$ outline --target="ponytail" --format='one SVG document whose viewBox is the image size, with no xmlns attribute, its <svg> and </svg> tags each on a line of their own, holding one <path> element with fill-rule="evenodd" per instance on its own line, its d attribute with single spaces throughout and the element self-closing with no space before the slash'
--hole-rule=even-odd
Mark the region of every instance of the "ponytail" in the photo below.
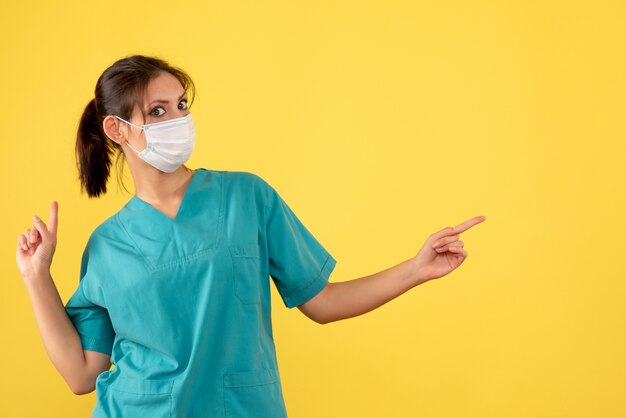
<svg viewBox="0 0 626 418">
<path fill-rule="evenodd" d="M 81 185 L 82 190 L 87 192 L 89 197 L 98 197 L 106 192 L 106 186 L 110 171 L 114 149 L 110 141 L 104 134 L 102 127 L 102 118 L 98 114 L 95 99 L 92 99 L 85 108 L 78 127 L 76 147 L 76 157 Z"/>
</svg>

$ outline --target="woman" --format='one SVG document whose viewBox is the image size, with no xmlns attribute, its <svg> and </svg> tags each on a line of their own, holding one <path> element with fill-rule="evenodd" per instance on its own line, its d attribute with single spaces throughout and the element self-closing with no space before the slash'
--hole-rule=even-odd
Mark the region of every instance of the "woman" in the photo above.
<svg viewBox="0 0 626 418">
<path fill-rule="evenodd" d="M 194 93 L 194 84 L 186 73 L 157 58 L 133 56 L 119 60 L 103 73 L 96 84 L 95 97 L 86 107 L 78 129 L 76 150 L 81 184 L 91 198 L 105 193 L 113 155 L 124 155 L 137 191 L 126 205 L 94 230 L 83 254 L 80 283 L 65 307 L 49 274 L 57 235 L 58 204 L 52 203 L 48 225 L 34 215 L 33 227 L 18 237 L 17 262 L 34 308 L 36 320 L 49 357 L 72 391 L 78 394 L 98 392 L 93 417 L 286 417 L 272 333 L 270 310 L 270 275 L 287 307 L 297 306 L 307 317 L 322 324 L 367 313 L 419 284 L 452 272 L 468 257 L 458 235 L 486 218 L 478 217 L 431 235 L 416 256 L 382 272 L 354 280 L 335 283 L 327 282 L 336 262 L 302 224 L 270 184 L 252 173 L 191 169 L 184 165 L 193 149 L 196 134 L 187 96 Z"/>
</svg>

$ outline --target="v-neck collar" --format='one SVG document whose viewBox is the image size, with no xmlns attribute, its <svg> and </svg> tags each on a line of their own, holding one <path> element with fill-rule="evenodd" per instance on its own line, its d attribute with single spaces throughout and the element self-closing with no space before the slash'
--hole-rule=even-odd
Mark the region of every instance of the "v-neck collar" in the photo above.
<svg viewBox="0 0 626 418">
<path fill-rule="evenodd" d="M 174 222 L 179 219 L 183 211 L 189 196 L 192 192 L 192 189 L 194 185 L 196 178 L 199 177 L 199 169 L 195 169 L 190 180 L 185 190 L 176 214 L 174 218 L 171 218 L 163 212 L 140 198 L 135 194 L 128 203 L 129 206 L 138 208 L 141 207 L 156 213 L 158 215 L 170 221 L 170 222 Z"/>
</svg>

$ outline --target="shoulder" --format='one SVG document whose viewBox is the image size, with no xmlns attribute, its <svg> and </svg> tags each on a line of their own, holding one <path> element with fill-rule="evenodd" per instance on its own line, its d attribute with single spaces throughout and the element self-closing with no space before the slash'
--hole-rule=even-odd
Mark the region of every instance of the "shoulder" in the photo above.
<svg viewBox="0 0 626 418">
<path fill-rule="evenodd" d="M 139 206 L 133 197 L 114 213 L 110 215 L 94 228 L 89 237 L 85 249 L 86 252 L 93 252 L 101 249 L 114 247 L 123 250 L 129 250 L 128 235 L 123 221 L 127 216 L 131 215 L 139 210 Z"/>
<path fill-rule="evenodd" d="M 117 219 L 119 212 L 117 212 L 106 219 L 102 222 L 93 230 L 88 239 L 85 250 L 87 252 L 93 251 L 106 242 L 110 240 L 115 240 L 119 233 L 120 226 Z"/>
<path fill-rule="evenodd" d="M 251 172 L 245 171 L 219 171 L 224 177 L 225 181 L 232 185 L 243 186 L 252 186 L 259 187 L 266 186 L 267 182 L 263 178 L 257 174 Z"/>
<path fill-rule="evenodd" d="M 262 177 L 255 173 L 246 171 L 222 170 L 216 170 L 198 169 L 203 176 L 208 177 L 220 176 L 225 189 L 229 193 L 235 193 L 239 192 L 248 193 L 263 194 L 272 193 L 274 190 L 270 184 Z"/>
<path fill-rule="evenodd" d="M 246 207 L 255 207 L 259 210 L 267 211 L 276 205 L 281 199 L 276 189 L 264 178 L 260 175 L 249 171 L 223 171 L 211 171 L 218 174 L 222 177 L 221 182 L 223 189 L 225 199 L 232 205 Z"/>
<path fill-rule="evenodd" d="M 102 254 L 106 254 L 106 248 L 110 246 L 115 240 L 115 235 L 120 235 L 114 233 L 116 226 L 116 214 L 109 217 L 95 228 L 90 235 L 83 251 L 81 262 L 81 281 L 87 276 L 92 276 L 93 274 L 87 274 L 88 271 L 94 272 L 98 264 L 100 264 L 98 260 L 102 257 Z"/>
</svg>

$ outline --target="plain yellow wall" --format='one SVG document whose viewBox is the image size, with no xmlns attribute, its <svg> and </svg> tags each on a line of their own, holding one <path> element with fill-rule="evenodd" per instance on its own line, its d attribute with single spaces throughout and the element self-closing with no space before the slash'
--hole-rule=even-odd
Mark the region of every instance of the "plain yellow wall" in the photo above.
<svg viewBox="0 0 626 418">
<path fill-rule="evenodd" d="M 76 124 L 101 72 L 118 58 L 135 53 L 157 55 L 189 71 L 199 90 L 193 108 L 199 139 L 189 166 L 255 172 L 275 187 L 304 223 L 339 261 L 330 281 L 343 281 L 372 274 L 414 256 L 430 233 L 480 214 L 488 219 L 462 236 L 470 255 L 463 266 L 449 276 L 420 286 L 370 314 L 322 326 L 311 322 L 296 309 L 286 310 L 274 289 L 273 309 L 276 343 L 288 411 L 293 418 L 394 417 L 626 417 L 626 364 L 624 255 L 626 155 L 626 7 L 622 1 L 245 1 L 116 1 L 4 1 L 0 15 L 0 99 L 2 209 L 0 251 L 1 380 L 0 417 L 88 417 L 96 397 L 72 395 L 47 358 L 15 260 L 16 239 L 36 212 L 46 220 L 51 199 L 60 204 L 59 244 L 51 271 L 65 302 L 77 286 L 80 256 L 90 232 L 130 198 L 112 181 L 106 197 L 92 201 L 80 193 L 73 153 Z"/>
</svg>

